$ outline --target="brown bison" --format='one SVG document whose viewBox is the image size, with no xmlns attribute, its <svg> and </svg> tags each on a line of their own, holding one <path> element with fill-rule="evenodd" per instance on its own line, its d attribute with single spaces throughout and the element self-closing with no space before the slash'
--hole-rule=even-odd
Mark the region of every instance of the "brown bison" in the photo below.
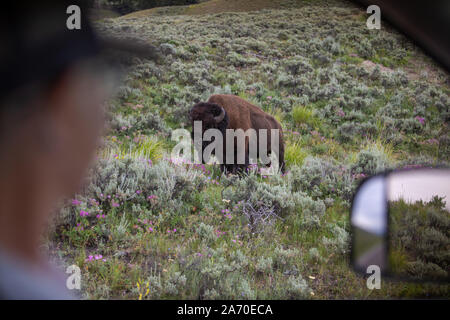
<svg viewBox="0 0 450 320">
<path fill-rule="evenodd" d="M 259 129 L 267 129 L 267 156 L 272 152 L 271 143 L 271 129 L 279 129 L 279 139 L 278 143 L 279 147 L 278 153 L 279 167 L 283 173 L 285 168 L 284 157 L 284 148 L 282 127 L 278 121 L 272 116 L 266 113 L 260 108 L 252 104 L 237 96 L 219 94 L 217 95 L 212 95 L 207 102 L 200 102 L 194 105 L 190 111 L 189 117 L 192 122 L 192 136 L 194 139 L 194 121 L 201 121 L 202 125 L 202 134 L 207 130 L 212 128 L 219 129 L 222 133 L 224 144 L 224 149 L 223 154 L 225 159 L 227 155 L 226 152 L 226 129 L 241 130 L 246 131 L 253 128 L 256 132 L 257 138 L 257 158 L 260 158 L 259 142 L 260 136 Z M 234 173 L 238 170 L 245 171 L 249 164 L 249 140 L 247 136 L 245 139 L 245 164 L 237 165 L 237 149 L 238 145 L 236 137 L 235 140 L 233 154 L 235 160 L 232 165 L 221 161 L 221 170 Z M 202 142 L 201 152 L 213 141 Z"/>
</svg>

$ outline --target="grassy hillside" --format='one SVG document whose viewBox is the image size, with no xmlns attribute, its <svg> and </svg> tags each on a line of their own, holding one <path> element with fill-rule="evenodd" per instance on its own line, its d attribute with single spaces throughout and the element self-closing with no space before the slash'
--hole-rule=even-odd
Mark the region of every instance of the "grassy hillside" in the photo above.
<svg viewBox="0 0 450 320">
<path fill-rule="evenodd" d="M 349 208 L 353 191 L 363 177 L 391 167 L 444 163 L 448 165 L 450 156 L 449 121 L 449 76 L 402 36 L 385 26 L 379 31 L 366 30 L 365 12 L 346 3 L 291 1 L 292 7 L 248 12 L 210 14 L 211 5 L 224 6 L 225 1 L 211 1 L 185 10 L 203 10 L 204 15 L 137 15 L 132 18 L 107 19 L 97 25 L 99 31 L 118 36 L 136 36 L 157 46 L 165 56 L 161 64 L 130 58 L 131 69 L 116 98 L 109 102 L 108 131 L 96 166 L 90 174 L 91 181 L 79 195 L 67 201 L 57 220 L 48 241 L 49 251 L 69 264 L 77 263 L 82 269 L 84 298 L 186 298 L 190 299 L 243 298 L 273 299 L 384 298 L 447 296 L 450 287 L 382 282 L 381 290 L 368 291 L 364 279 L 354 274 L 348 266 L 349 240 Z M 213 93 L 232 93 L 251 101 L 279 119 L 285 131 L 287 175 L 265 176 L 255 171 L 246 177 L 222 176 L 216 167 L 178 163 L 169 157 L 175 142 L 170 139 L 171 130 L 182 127 L 189 128 L 187 113 L 194 103 L 206 99 Z M 254 223 L 257 216 L 271 218 L 265 223 Z"/>
<path fill-rule="evenodd" d="M 189 15 L 210 14 L 214 14 L 226 12 L 245 12 L 256 11 L 264 9 L 272 9 L 295 8 L 312 5 L 328 6 L 331 5 L 337 6 L 342 5 L 342 2 L 333 0 L 328 1 L 322 0 L 207 0 L 194 5 L 184 6 L 172 6 L 155 8 L 133 12 L 122 17 L 125 18 L 142 18 L 151 15 Z"/>
</svg>

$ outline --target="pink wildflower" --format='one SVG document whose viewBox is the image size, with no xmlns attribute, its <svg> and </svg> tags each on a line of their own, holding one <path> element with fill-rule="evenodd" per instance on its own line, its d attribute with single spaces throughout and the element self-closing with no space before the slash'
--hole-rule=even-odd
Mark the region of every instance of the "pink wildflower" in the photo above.
<svg viewBox="0 0 450 320">
<path fill-rule="evenodd" d="M 426 124 L 425 123 L 425 118 L 418 116 L 416 116 L 415 119 L 422 125 Z"/>
</svg>

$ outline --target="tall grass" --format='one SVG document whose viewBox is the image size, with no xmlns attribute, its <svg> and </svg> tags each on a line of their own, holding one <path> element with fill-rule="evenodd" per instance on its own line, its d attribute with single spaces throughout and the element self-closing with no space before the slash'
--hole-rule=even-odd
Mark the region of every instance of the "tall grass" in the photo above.
<svg viewBox="0 0 450 320">
<path fill-rule="evenodd" d="M 286 164 L 288 167 L 294 165 L 300 166 L 302 165 L 304 160 L 308 155 L 308 153 L 303 150 L 302 149 L 300 142 L 295 141 L 297 142 L 287 142 L 285 152 L 285 160 Z"/>
<path fill-rule="evenodd" d="M 313 110 L 306 106 L 297 106 L 293 108 L 292 113 L 292 117 L 294 121 L 297 125 L 302 124 L 307 124 L 311 126 L 312 127 L 317 127 L 320 125 L 320 121 L 315 115 Z"/>
<path fill-rule="evenodd" d="M 128 146 L 122 145 L 118 147 L 114 148 L 109 148 L 103 149 L 100 153 L 100 157 L 108 159 L 108 158 L 125 159 L 146 159 L 155 162 L 159 160 L 163 157 L 164 153 L 164 143 L 153 136 L 151 136 L 144 139 L 136 144 L 132 144 Z"/>
<path fill-rule="evenodd" d="M 393 144 L 388 142 L 385 140 L 381 138 L 377 138 L 376 140 L 367 140 L 364 144 L 362 148 L 364 150 L 372 151 L 382 153 L 390 163 L 394 163 L 396 160 L 396 158 L 394 154 L 394 149 Z"/>
</svg>

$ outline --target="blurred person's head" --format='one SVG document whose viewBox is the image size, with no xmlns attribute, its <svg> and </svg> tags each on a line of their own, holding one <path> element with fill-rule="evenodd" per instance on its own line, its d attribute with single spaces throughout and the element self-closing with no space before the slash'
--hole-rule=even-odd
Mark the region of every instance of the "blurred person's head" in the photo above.
<svg viewBox="0 0 450 320">
<path fill-rule="evenodd" d="M 98 49 L 95 36 L 88 25 L 82 12 L 82 30 L 68 30 L 66 24 L 68 3 L 64 1 L 40 1 L 16 5 L 6 6 L 0 13 L 0 210 L 0 249 L 33 264 L 39 264 L 39 242 L 42 231 L 57 200 L 71 195 L 78 190 L 86 169 L 93 158 L 102 127 L 103 117 L 102 104 L 108 95 L 96 59 Z"/>
<path fill-rule="evenodd" d="M 153 46 L 131 40 L 101 39 L 95 34 L 86 18 L 88 14 L 84 1 L 62 0 L 54 1 L 42 0 L 33 2 L 18 1 L 5 4 L 0 11 L 0 299 L 62 299 L 68 297 L 64 279 L 60 279 L 39 251 L 42 234 L 59 199 L 71 196 L 79 190 L 86 170 L 94 158 L 103 126 L 103 106 L 115 82 L 114 71 L 123 57 L 138 55 L 145 58 L 159 59 Z M 66 21 L 79 11 L 81 20 L 80 29 L 69 29 Z M 77 4 L 80 11 L 67 10 Z"/>
</svg>

